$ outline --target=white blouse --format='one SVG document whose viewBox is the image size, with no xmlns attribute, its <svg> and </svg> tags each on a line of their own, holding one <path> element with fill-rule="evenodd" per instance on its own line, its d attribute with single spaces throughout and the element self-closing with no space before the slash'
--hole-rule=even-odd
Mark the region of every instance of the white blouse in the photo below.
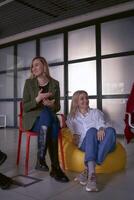
<svg viewBox="0 0 134 200">
<path fill-rule="evenodd" d="M 87 113 L 85 114 L 83 114 L 78 111 L 75 117 L 76 118 L 74 118 L 69 115 L 68 115 L 66 123 L 69 129 L 71 130 L 72 134 L 78 134 L 80 136 L 79 147 L 80 147 L 86 134 L 87 130 L 93 127 L 97 129 L 98 130 L 100 130 L 98 129 L 102 127 L 104 128 L 108 127 L 107 126 L 104 119 L 104 115 L 100 110 L 96 109 L 91 109 L 89 108 Z"/>
</svg>

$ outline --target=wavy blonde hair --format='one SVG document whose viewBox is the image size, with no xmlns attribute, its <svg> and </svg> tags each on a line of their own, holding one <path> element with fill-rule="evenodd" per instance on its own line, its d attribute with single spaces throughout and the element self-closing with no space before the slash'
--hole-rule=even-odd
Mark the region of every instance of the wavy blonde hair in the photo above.
<svg viewBox="0 0 134 200">
<path fill-rule="evenodd" d="M 88 93 L 86 91 L 82 90 L 77 90 L 79 91 L 74 92 L 72 99 L 70 111 L 70 116 L 74 118 L 78 110 L 78 104 L 79 96 L 82 94 L 86 94 L 88 97 Z"/>
<path fill-rule="evenodd" d="M 47 70 L 44 70 L 48 79 L 52 79 L 51 78 L 49 70 L 49 66 L 45 58 L 40 56 L 37 56 L 33 58 L 32 61 L 30 68 L 31 74 L 30 73 L 30 78 L 33 79 L 35 77 L 32 72 L 33 64 L 33 63 L 36 59 L 41 60 L 39 61 L 43 64 L 44 68 L 45 69 Z"/>
</svg>

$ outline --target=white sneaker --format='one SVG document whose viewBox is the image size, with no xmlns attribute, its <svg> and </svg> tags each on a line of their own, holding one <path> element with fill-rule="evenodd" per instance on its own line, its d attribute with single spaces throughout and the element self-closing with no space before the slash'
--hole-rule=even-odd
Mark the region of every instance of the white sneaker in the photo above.
<svg viewBox="0 0 134 200">
<path fill-rule="evenodd" d="M 86 191 L 91 192 L 97 192 L 98 190 L 96 182 L 96 176 L 94 172 L 89 178 L 88 176 L 88 179 L 86 187 Z"/>
<path fill-rule="evenodd" d="M 76 177 L 75 177 L 74 181 L 76 181 L 80 183 L 82 185 L 86 185 L 87 183 L 88 176 L 88 172 L 86 168 L 85 170 Z"/>
</svg>

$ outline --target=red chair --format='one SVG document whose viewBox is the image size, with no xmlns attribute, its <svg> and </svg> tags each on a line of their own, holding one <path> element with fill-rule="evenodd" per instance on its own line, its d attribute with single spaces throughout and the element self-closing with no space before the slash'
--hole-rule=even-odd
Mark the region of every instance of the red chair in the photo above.
<svg viewBox="0 0 134 200">
<path fill-rule="evenodd" d="M 21 100 L 20 104 L 20 108 L 19 121 L 19 134 L 18 141 L 17 158 L 16 163 L 17 167 L 19 165 L 20 157 L 21 144 L 22 140 L 22 135 L 23 133 L 26 134 L 26 147 L 25 164 L 25 169 L 24 174 L 27 175 L 28 175 L 28 170 L 29 158 L 30 142 L 31 136 L 38 136 L 38 133 L 30 131 L 27 131 L 23 129 L 22 124 L 23 107 L 23 104 Z M 64 171 L 65 168 L 64 154 L 63 150 L 62 145 L 63 147 L 62 143 L 62 139 L 61 130 L 62 127 L 65 127 L 65 123 L 64 116 L 63 114 L 58 114 L 59 117 L 60 115 L 60 125 L 61 127 L 59 131 L 59 136 L 58 140 L 60 149 L 61 157 L 61 165 L 63 166 L 61 166 Z"/>
<path fill-rule="evenodd" d="M 131 113 L 126 113 L 127 116 L 128 114 L 128 124 L 130 127 L 130 128 L 134 129 L 134 122 L 133 124 L 134 120 L 134 111 L 131 115 Z"/>
<path fill-rule="evenodd" d="M 134 82 L 129 96 L 127 101 L 126 108 L 125 123 L 125 130 L 124 128 L 125 136 L 128 144 L 130 142 L 133 137 L 134 139 L 134 131 L 133 133 L 134 125 Z"/>
</svg>

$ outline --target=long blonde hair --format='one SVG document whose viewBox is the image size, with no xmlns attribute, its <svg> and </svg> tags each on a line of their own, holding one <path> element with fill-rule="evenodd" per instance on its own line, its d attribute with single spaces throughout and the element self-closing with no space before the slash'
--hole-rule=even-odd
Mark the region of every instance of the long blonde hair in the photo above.
<svg viewBox="0 0 134 200">
<path fill-rule="evenodd" d="M 77 90 L 79 91 L 74 92 L 72 99 L 70 111 L 70 116 L 74 118 L 77 112 L 78 108 L 78 104 L 79 96 L 82 94 L 86 94 L 88 97 L 88 93 L 86 91 L 82 90 Z"/>
<path fill-rule="evenodd" d="M 33 64 L 33 63 L 36 59 L 40 60 L 40 61 L 43 65 L 43 67 L 44 65 L 46 69 L 45 72 L 48 79 L 52 79 L 51 78 L 49 70 L 49 66 L 45 58 L 40 56 L 37 56 L 33 58 L 32 61 L 30 69 L 31 72 L 30 77 L 32 79 L 35 77 L 32 72 Z"/>
</svg>

